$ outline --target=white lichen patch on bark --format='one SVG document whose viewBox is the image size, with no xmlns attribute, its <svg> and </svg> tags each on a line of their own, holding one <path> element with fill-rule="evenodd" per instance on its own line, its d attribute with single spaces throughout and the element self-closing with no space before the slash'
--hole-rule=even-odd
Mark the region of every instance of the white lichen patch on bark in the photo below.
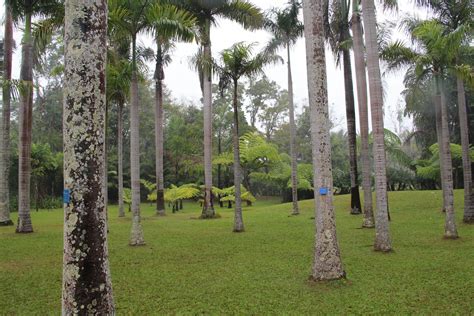
<svg viewBox="0 0 474 316">
<path fill-rule="evenodd" d="M 323 0 L 305 0 L 303 7 L 304 16 L 307 60 L 308 82 L 309 97 L 311 113 L 311 126 L 315 197 L 316 227 L 314 261 L 311 278 L 316 281 L 332 280 L 341 278 L 345 276 L 340 255 L 336 232 L 336 227 L 333 206 L 333 184 L 331 158 L 330 127 L 328 108 L 326 66 L 324 46 L 323 17 Z"/>
<path fill-rule="evenodd" d="M 70 199 L 65 202 L 62 310 L 62 315 L 85 314 L 94 314 L 107 315 L 114 314 L 114 310 L 108 260 L 106 212 L 102 187 L 104 179 L 104 165 L 105 83 L 107 10 L 106 0 L 67 0 L 65 4 L 65 69 L 63 125 L 64 135 L 64 188 L 69 191 Z"/>
</svg>

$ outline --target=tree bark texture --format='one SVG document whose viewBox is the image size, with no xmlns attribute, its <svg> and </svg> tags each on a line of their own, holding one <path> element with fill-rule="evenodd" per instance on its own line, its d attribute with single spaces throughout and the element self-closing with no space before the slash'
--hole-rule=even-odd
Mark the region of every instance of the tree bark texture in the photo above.
<svg viewBox="0 0 474 316">
<path fill-rule="evenodd" d="M 356 132 L 356 127 L 355 106 L 352 75 L 352 70 L 350 53 L 349 49 L 343 49 L 343 56 L 344 78 L 345 91 L 346 113 L 349 155 L 351 190 L 351 214 L 358 215 L 356 214 L 361 214 L 361 207 L 359 189 L 358 176 L 357 155 Z M 347 30 L 346 40 L 350 38 Z"/>
<path fill-rule="evenodd" d="M 215 217 L 215 211 L 213 207 L 212 196 L 212 72 L 210 68 L 207 64 L 212 59 L 210 36 L 210 22 L 206 21 L 205 32 L 203 44 L 203 56 L 205 64 L 203 67 L 203 104 L 204 126 L 204 203 L 201 218 L 206 219 Z"/>
<path fill-rule="evenodd" d="M 474 194 L 472 180 L 471 160 L 469 153 L 469 129 L 464 83 L 461 77 L 457 76 L 457 84 L 458 102 L 460 126 L 462 151 L 463 170 L 464 192 L 464 212 L 463 221 L 466 223 L 474 223 Z"/>
<path fill-rule="evenodd" d="M 437 139 L 439 151 L 441 154 L 442 142 L 442 129 L 441 106 L 441 95 L 438 93 L 434 98 L 436 129 Z M 446 212 L 447 198 L 447 191 L 445 185 L 445 169 L 443 166 L 443 162 L 440 155 L 439 161 L 440 167 L 440 182 L 442 190 L 442 199 L 443 203 L 442 208 L 442 212 Z"/>
<path fill-rule="evenodd" d="M 449 127 L 448 118 L 448 113 L 444 89 L 440 79 L 438 79 L 438 91 L 440 92 L 441 108 L 441 135 L 442 139 L 440 151 L 440 158 L 442 161 L 442 168 L 444 168 L 444 180 L 446 193 L 445 227 L 445 238 L 454 239 L 458 238 L 458 234 L 455 221 L 454 206 L 453 177 L 450 143 Z"/>
<path fill-rule="evenodd" d="M 367 228 L 371 228 L 375 227 L 372 201 L 371 172 L 371 165 L 369 151 L 369 127 L 368 108 L 367 85 L 367 81 L 365 55 L 365 49 L 363 39 L 360 13 L 356 9 L 353 13 L 352 22 L 353 44 L 354 57 L 356 74 L 356 79 L 358 100 L 361 143 L 361 152 L 362 182 L 362 186 L 364 193 L 364 217 L 362 227 Z"/>
<path fill-rule="evenodd" d="M 292 77 L 291 62 L 290 47 L 291 46 L 287 45 L 287 55 L 288 61 L 287 65 L 288 69 L 288 86 L 289 108 L 290 134 L 290 146 L 291 168 L 291 179 L 292 201 L 293 210 L 292 211 L 292 215 L 299 215 L 298 202 L 298 185 L 297 162 L 296 133 L 296 129 L 294 109 L 293 81 Z"/>
<path fill-rule="evenodd" d="M 4 85 L 2 92 L 3 93 L 2 114 L 0 124 L 0 226 L 10 226 L 14 224 L 10 217 L 9 183 L 10 149 L 10 123 L 11 97 L 10 86 Z M 6 4 L 5 9 L 4 49 L 4 61 L 3 78 L 5 83 L 11 80 L 12 70 L 13 35 L 13 26 L 12 15 L 10 7 Z"/>
<path fill-rule="evenodd" d="M 235 196 L 234 211 L 235 209 L 234 218 L 234 232 L 243 232 L 244 230 L 243 218 L 241 200 L 241 188 L 242 176 L 240 160 L 239 128 L 238 105 L 238 83 L 235 79 L 234 83 L 233 100 L 234 119 L 233 134 L 233 141 L 234 163 L 234 178 Z"/>
<path fill-rule="evenodd" d="M 386 163 L 384 137 L 383 98 L 383 94 L 379 60 L 376 27 L 376 17 L 374 0 L 362 0 L 363 14 L 363 19 L 367 51 L 367 64 L 369 83 L 374 144 L 373 142 L 373 148 L 375 179 L 376 203 L 375 226 L 376 230 L 374 248 L 377 251 L 387 252 L 392 250 L 389 228 L 388 209 L 387 181 L 386 172 Z"/>
<path fill-rule="evenodd" d="M 333 205 L 333 184 L 331 158 L 330 125 L 328 107 L 327 84 L 323 19 L 323 0 L 304 0 L 303 5 L 305 31 L 309 98 L 311 113 L 311 129 L 315 196 L 316 230 L 314 254 L 314 261 L 312 270 L 311 279 L 315 281 L 333 280 L 345 277 L 337 239 L 335 217 Z"/>
<path fill-rule="evenodd" d="M 165 214 L 164 187 L 164 163 L 163 159 L 164 151 L 164 135 L 163 128 L 164 124 L 163 115 L 163 86 L 164 72 L 162 64 L 157 63 L 155 73 L 155 131 L 156 169 L 157 200 L 156 201 L 156 214 L 163 217 Z M 161 45 L 158 43 L 158 51 L 161 56 Z"/>
<path fill-rule="evenodd" d="M 33 232 L 30 213 L 30 196 L 31 174 L 31 151 L 32 129 L 33 84 L 33 46 L 31 32 L 31 15 L 26 13 L 25 20 L 25 25 L 24 34 L 22 42 L 22 58 L 20 74 L 20 79 L 21 83 L 20 92 L 19 135 L 19 143 L 18 152 L 19 150 L 18 175 L 18 221 L 16 231 L 18 233 L 28 233 Z"/>
<path fill-rule="evenodd" d="M 63 128 L 64 132 L 64 242 L 62 302 L 62 315 L 113 315 L 115 311 L 113 299 L 108 257 L 106 209 L 103 187 L 105 169 L 104 162 L 106 84 L 105 74 L 106 56 L 107 4 L 106 0 L 67 0 L 65 4 L 65 67 Z"/>
<path fill-rule="evenodd" d="M 117 118 L 118 122 L 117 126 L 118 132 L 117 130 L 118 154 L 118 201 L 119 217 L 125 217 L 124 205 L 123 194 L 124 189 L 123 182 L 123 108 L 124 104 L 121 100 L 118 104 L 118 116 Z"/>
</svg>

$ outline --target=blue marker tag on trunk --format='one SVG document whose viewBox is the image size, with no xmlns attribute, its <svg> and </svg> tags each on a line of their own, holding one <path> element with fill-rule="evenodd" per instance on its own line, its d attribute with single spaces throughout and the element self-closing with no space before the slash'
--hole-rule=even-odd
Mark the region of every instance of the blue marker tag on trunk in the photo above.
<svg viewBox="0 0 474 316">
<path fill-rule="evenodd" d="M 65 204 L 69 204 L 70 202 L 70 190 L 68 189 L 64 189 L 63 194 L 63 203 Z"/>
<path fill-rule="evenodd" d="M 328 188 L 320 188 L 319 190 L 319 194 L 322 196 L 324 196 L 328 194 Z"/>
</svg>

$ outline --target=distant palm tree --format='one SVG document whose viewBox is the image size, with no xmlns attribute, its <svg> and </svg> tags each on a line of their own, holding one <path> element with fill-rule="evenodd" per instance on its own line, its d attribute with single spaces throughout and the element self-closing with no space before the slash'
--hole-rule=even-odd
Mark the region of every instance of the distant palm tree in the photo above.
<svg viewBox="0 0 474 316">
<path fill-rule="evenodd" d="M 388 207 L 386 164 L 384 137 L 383 106 L 383 92 L 379 61 L 379 55 L 376 26 L 376 18 L 374 0 L 362 0 L 363 16 L 367 54 L 367 64 L 369 83 L 371 106 L 372 121 L 374 142 L 373 149 L 375 180 L 376 202 L 376 211 L 375 222 L 376 234 L 374 248 L 377 251 L 390 252 L 392 249 L 389 230 Z"/>
<path fill-rule="evenodd" d="M 406 65 L 410 67 L 407 74 L 420 80 L 431 77 L 435 85 L 436 91 L 435 106 L 438 118 L 441 122 L 440 135 L 440 163 L 443 170 L 442 176 L 446 193 L 445 198 L 446 217 L 445 226 L 445 238 L 457 238 L 458 236 L 454 215 L 454 206 L 452 168 L 452 162 L 447 108 L 445 92 L 445 79 L 448 69 L 452 68 L 466 34 L 468 34 L 469 26 L 460 26 L 455 31 L 449 32 L 446 27 L 437 20 L 420 21 L 415 19 L 407 19 L 405 23 L 412 41 L 416 45 L 415 50 L 399 41 L 391 44 L 383 50 L 382 57 L 388 62 L 391 69 Z"/>
<path fill-rule="evenodd" d="M 233 105 L 234 115 L 233 138 L 234 164 L 235 209 L 234 232 L 244 232 L 244 226 L 242 214 L 241 197 L 241 190 L 242 176 L 240 158 L 239 135 L 239 110 L 238 81 L 243 77 L 250 77 L 263 72 L 263 68 L 267 65 L 281 60 L 281 58 L 267 52 L 262 52 L 253 56 L 253 44 L 238 43 L 220 53 L 220 63 L 215 65 L 216 70 L 219 75 L 220 79 L 219 85 L 222 90 L 230 86 L 233 88 Z"/>
<path fill-rule="evenodd" d="M 265 21 L 264 25 L 265 29 L 272 33 L 273 37 L 267 47 L 267 51 L 273 52 L 284 47 L 287 52 L 288 82 L 289 115 L 290 123 L 290 145 L 291 167 L 291 179 L 293 210 L 292 215 L 299 215 L 297 189 L 298 189 L 297 166 L 296 130 L 294 110 L 293 84 L 291 68 L 291 58 L 290 54 L 291 46 L 295 44 L 299 38 L 303 36 L 304 27 L 298 17 L 301 6 L 300 2 L 296 0 L 290 0 L 288 8 L 282 9 L 274 9 L 270 11 L 269 16 Z"/>
<path fill-rule="evenodd" d="M 106 74 L 106 59 L 107 46 L 106 33 L 107 5 L 106 0 L 95 1 L 67 0 L 64 37 L 65 43 L 64 124 L 64 219 L 63 285 L 62 296 L 62 315 L 86 314 L 115 315 L 108 256 L 106 208 L 103 187 L 105 171 L 104 160 L 106 89 L 103 81 Z"/>
<path fill-rule="evenodd" d="M 20 82 L 21 80 L 20 95 L 19 126 L 19 165 L 18 169 L 19 173 L 18 182 L 18 221 L 16 232 L 21 233 L 28 233 L 33 232 L 30 213 L 30 193 L 31 171 L 31 151 L 32 129 L 33 86 L 33 77 L 34 55 L 36 51 L 32 20 L 35 15 L 43 17 L 48 17 L 56 14 L 61 16 L 64 10 L 62 5 L 63 1 L 57 0 L 44 0 L 32 1 L 8 0 L 14 21 L 24 21 L 24 26 L 22 42 L 22 57 L 20 73 Z"/>
<path fill-rule="evenodd" d="M 361 207 L 359 187 L 357 161 L 356 126 L 355 105 L 352 75 L 352 65 L 350 53 L 351 41 L 349 19 L 349 15 L 351 11 L 350 5 L 350 1 L 344 0 L 337 0 L 332 2 L 329 18 L 329 22 L 327 26 L 326 35 L 331 48 L 336 58 L 336 65 L 340 64 L 342 54 L 344 77 L 347 129 L 348 140 L 351 189 L 351 214 L 357 215 L 361 213 Z"/>
<path fill-rule="evenodd" d="M 199 66 L 200 70 L 200 78 L 203 95 L 204 135 L 204 169 L 205 187 L 203 208 L 201 218 L 205 219 L 215 217 L 215 213 L 212 200 L 212 71 L 211 62 L 212 58 L 211 47 L 211 38 L 210 36 L 211 26 L 216 24 L 216 19 L 220 17 L 226 18 L 237 22 L 247 29 L 254 29 L 262 26 L 263 18 L 260 9 L 247 0 L 174 0 L 173 3 L 187 10 L 196 17 L 199 31 L 199 36 L 201 61 Z"/>
<path fill-rule="evenodd" d="M 0 226 L 10 226 L 14 224 L 10 217 L 9 181 L 10 151 L 10 129 L 11 93 L 9 85 L 9 81 L 11 80 L 12 70 L 13 35 L 13 19 L 11 9 L 9 3 L 5 1 L 5 25 L 3 46 L 4 58 L 4 63 L 3 76 L 4 86 L 2 91 L 3 95 L 2 111 L 2 115 L 0 123 L 0 208 Z"/>
<path fill-rule="evenodd" d="M 330 122 L 329 119 L 325 51 L 324 16 L 323 9 L 325 0 L 304 0 L 303 7 L 305 29 L 306 51 L 310 108 L 311 112 L 311 127 L 313 163 L 314 188 L 315 192 L 316 234 L 314 253 L 314 260 L 311 277 L 315 281 L 320 281 L 338 279 L 345 277 L 337 240 L 334 209 L 333 204 L 333 182 L 331 160 Z"/>
<path fill-rule="evenodd" d="M 164 67 L 168 65 L 172 60 L 171 53 L 173 46 L 173 41 L 178 40 L 189 42 L 194 39 L 194 28 L 196 21 L 194 17 L 189 12 L 170 5 L 165 6 L 155 5 L 153 9 L 148 12 L 148 20 L 153 31 L 157 47 L 156 56 L 156 64 L 154 77 L 155 81 L 155 133 L 156 167 L 156 180 L 157 188 L 156 211 L 157 215 L 165 216 L 164 183 L 164 175 L 163 156 L 164 152 L 163 119 L 163 81 L 165 77 L 164 72 Z M 166 18 L 169 22 L 174 21 L 174 26 L 163 22 Z"/>
</svg>

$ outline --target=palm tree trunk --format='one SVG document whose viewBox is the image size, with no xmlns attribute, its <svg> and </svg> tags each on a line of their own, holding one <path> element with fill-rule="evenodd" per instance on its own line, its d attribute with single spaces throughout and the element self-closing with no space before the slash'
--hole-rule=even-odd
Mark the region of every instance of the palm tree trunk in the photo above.
<svg viewBox="0 0 474 316">
<path fill-rule="evenodd" d="M 164 78 L 164 72 L 162 63 L 157 63 L 155 73 L 155 78 L 156 82 L 155 87 L 155 133 L 156 161 L 157 200 L 156 201 L 156 214 L 160 216 L 165 216 L 164 186 L 164 176 L 163 157 L 164 153 L 163 118 L 163 86 L 162 81 Z M 162 55 L 160 42 L 158 42 L 158 51 L 157 55 L 160 56 Z"/>
<path fill-rule="evenodd" d="M 361 214 L 361 208 L 358 179 L 357 156 L 356 131 L 356 123 L 353 86 L 350 52 L 348 49 L 344 49 L 343 52 L 344 76 L 345 92 L 346 110 L 346 114 L 348 139 L 350 172 L 351 190 L 351 214 L 356 215 Z M 350 38 L 348 28 L 347 30 L 346 40 Z"/>
<path fill-rule="evenodd" d="M 108 220 L 108 148 L 107 144 L 108 134 L 108 103 L 106 102 L 105 110 L 104 135 L 104 175 L 103 188 L 104 192 L 103 194 L 104 196 L 107 220 Z"/>
<path fill-rule="evenodd" d="M 454 206 L 453 183 L 452 158 L 451 156 L 450 141 L 448 118 L 448 114 L 445 95 L 441 79 L 437 78 L 437 87 L 440 94 L 441 106 L 441 134 L 442 140 L 440 150 L 440 159 L 442 162 L 441 166 L 444 170 L 444 179 L 446 194 L 445 199 L 446 197 L 445 234 L 445 238 L 454 239 L 458 238 L 458 235 L 455 221 Z"/>
<path fill-rule="evenodd" d="M 235 198 L 235 203 L 234 210 L 235 208 L 234 227 L 234 232 L 243 232 L 244 228 L 242 211 L 241 200 L 241 177 L 242 179 L 241 171 L 240 156 L 239 133 L 238 102 L 238 84 L 237 80 L 234 81 L 233 102 L 234 117 L 233 136 L 234 165 L 234 176 Z"/>
<path fill-rule="evenodd" d="M 65 31 L 65 59 L 64 110 L 64 186 L 65 190 L 64 209 L 65 214 L 64 229 L 62 307 L 62 315 L 87 314 L 114 315 L 115 311 L 113 299 L 108 256 L 106 210 L 103 192 L 104 173 L 105 111 L 106 94 L 104 82 L 106 63 L 106 30 L 107 6 L 105 0 L 90 2 L 75 0 L 67 0 L 66 4 Z"/>
<path fill-rule="evenodd" d="M 353 11 L 352 23 L 353 41 L 353 46 L 356 76 L 357 89 L 359 112 L 361 146 L 362 186 L 364 193 L 364 218 L 362 227 L 367 228 L 371 228 L 375 227 L 372 203 L 371 170 L 370 166 L 369 143 L 369 124 L 368 113 L 367 82 L 365 56 L 360 15 L 356 6 L 358 2 L 354 0 L 353 4 L 355 7 Z"/>
<path fill-rule="evenodd" d="M 10 217 L 9 184 L 10 148 L 10 120 L 11 98 L 10 87 L 7 85 L 3 87 L 3 100 L 2 117 L 0 121 L 0 131 L 1 135 L 0 140 L 0 226 L 9 226 L 14 225 Z M 10 7 L 6 4 L 5 9 L 5 21 L 4 44 L 4 72 L 3 74 L 5 83 L 11 81 L 12 67 L 13 37 L 13 26 L 12 15 Z"/>
<path fill-rule="evenodd" d="M 124 104 L 122 100 L 118 104 L 118 129 L 117 133 L 118 151 L 118 199 L 119 217 L 125 217 L 124 205 L 123 194 L 124 196 L 123 177 L 123 108 Z"/>
<path fill-rule="evenodd" d="M 130 149 L 131 179 L 132 202 L 131 204 L 132 212 L 132 224 L 131 237 L 128 245 L 135 246 L 143 245 L 145 244 L 141 222 L 140 209 L 140 159 L 139 161 L 140 151 L 139 124 L 138 76 L 137 78 L 136 63 L 136 38 L 133 38 L 132 43 L 132 49 L 133 57 L 132 62 L 134 63 L 132 73 L 131 89 L 130 90 L 131 94 L 130 111 L 130 127 L 131 134 L 130 139 L 131 151 Z"/>
<path fill-rule="evenodd" d="M 323 0 L 304 0 L 303 5 L 305 31 L 309 97 L 311 113 L 311 128 L 313 163 L 314 178 L 316 231 L 314 254 L 314 260 L 311 277 L 315 281 L 320 281 L 338 279 L 345 277 L 337 239 L 335 217 L 333 205 L 333 182 L 331 160 L 330 126 L 328 108 L 325 48 L 324 44 L 325 40 L 323 22 Z"/>
<path fill-rule="evenodd" d="M 374 140 L 373 149 L 375 176 L 376 204 L 376 211 L 375 222 L 376 234 L 374 248 L 377 251 L 390 252 L 392 249 L 389 230 L 388 209 L 387 181 L 386 174 L 386 163 L 384 139 L 383 104 L 383 94 L 379 62 L 379 57 L 377 41 L 375 6 L 373 0 L 362 0 L 364 29 L 367 49 L 367 64 L 370 92 L 371 108 L 373 131 Z"/>
<path fill-rule="evenodd" d="M 30 194 L 31 172 L 31 146 L 33 91 L 33 70 L 32 72 L 33 64 L 33 50 L 31 31 L 31 14 L 25 15 L 25 26 L 24 35 L 22 43 L 22 60 L 20 77 L 22 88 L 20 94 L 19 132 L 20 137 L 19 142 L 19 161 L 18 216 L 18 222 L 16 230 L 17 233 L 29 233 L 33 232 L 30 214 Z"/>
<path fill-rule="evenodd" d="M 212 73 L 210 67 L 206 64 L 203 67 L 203 103 L 204 125 L 204 202 L 201 218 L 205 219 L 214 218 L 215 216 L 215 212 L 213 207 L 212 194 Z M 206 21 L 204 38 L 203 43 L 203 58 L 206 63 L 212 59 L 210 36 L 210 21 Z"/>
<path fill-rule="evenodd" d="M 436 129 L 438 147 L 441 152 L 442 142 L 442 129 L 441 106 L 441 97 L 439 93 L 434 98 L 435 111 Z M 445 175 L 444 177 L 445 170 L 442 166 L 443 162 L 441 157 L 439 161 L 440 165 L 440 182 L 442 190 L 442 195 L 443 201 L 442 212 L 446 212 L 447 198 L 447 191 L 445 185 Z"/>
<path fill-rule="evenodd" d="M 463 169 L 464 193 L 464 212 L 463 221 L 466 223 L 474 223 L 474 194 L 472 181 L 471 164 L 469 142 L 469 132 L 468 117 L 467 113 L 464 83 L 461 77 L 457 75 L 457 85 L 458 101 L 461 138 L 462 151 Z"/>
<path fill-rule="evenodd" d="M 290 47 L 287 43 L 288 73 L 288 86 L 289 108 L 290 132 L 290 145 L 291 167 L 292 198 L 293 208 L 292 215 L 299 215 L 298 202 L 298 189 L 297 166 L 296 137 L 296 127 L 294 115 L 294 105 L 293 88 L 293 84 L 291 68 L 291 64 Z"/>
</svg>

